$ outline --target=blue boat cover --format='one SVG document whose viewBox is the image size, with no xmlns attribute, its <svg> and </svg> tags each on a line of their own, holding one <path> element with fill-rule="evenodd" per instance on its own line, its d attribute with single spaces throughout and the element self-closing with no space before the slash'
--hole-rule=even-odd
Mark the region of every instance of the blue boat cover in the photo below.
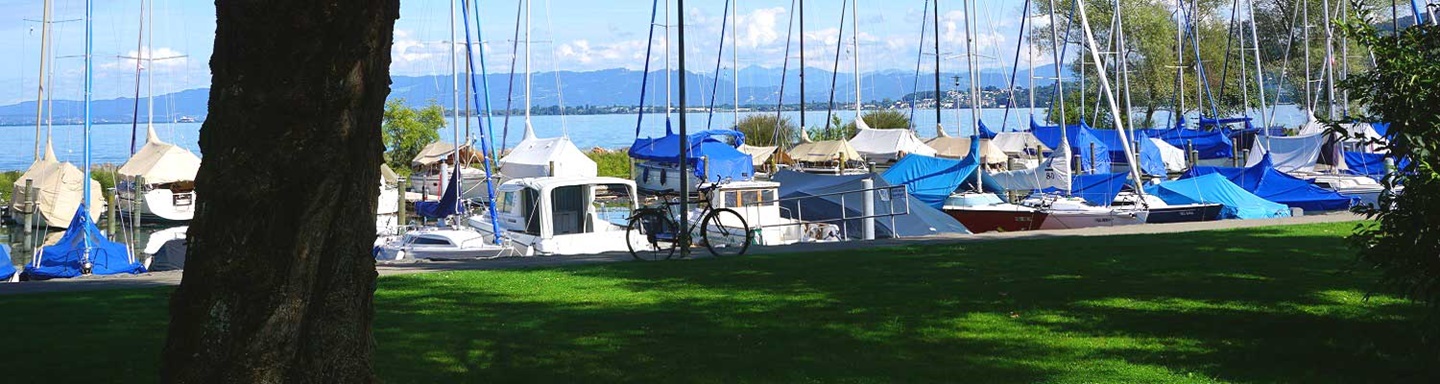
<svg viewBox="0 0 1440 384">
<path fill-rule="evenodd" d="M 979 123 L 978 134 L 983 137 L 987 139 L 994 139 L 997 135 L 997 133 L 988 128 L 988 126 L 981 120 Z"/>
<path fill-rule="evenodd" d="M 1242 188 L 1266 200 L 1310 211 L 1329 211 L 1346 209 L 1353 205 L 1355 200 L 1315 185 L 1311 182 L 1275 170 L 1267 153 L 1256 165 L 1246 168 L 1193 166 L 1181 179 L 1191 178 L 1213 173 L 1220 174 Z"/>
<path fill-rule="evenodd" d="M 1082 173 L 1111 173 L 1111 159 L 1108 153 L 1108 147 L 1098 138 L 1094 136 L 1082 120 L 1081 124 L 1073 125 L 1068 125 L 1064 133 L 1068 136 L 1068 141 L 1071 147 L 1072 156 L 1079 155 Z M 1059 126 L 1040 126 L 1032 119 L 1030 123 L 1032 134 L 1049 148 L 1060 148 L 1062 131 Z"/>
<path fill-rule="evenodd" d="M 423 217 L 433 219 L 446 218 L 464 211 L 464 205 L 460 200 L 460 195 L 459 180 L 461 179 L 459 171 L 459 167 L 455 167 L 453 172 L 446 185 L 443 193 L 440 199 L 436 201 L 420 201 L 415 203 L 416 213 Z"/>
<path fill-rule="evenodd" d="M 78 209 L 68 228 L 60 240 L 55 244 L 42 248 L 41 254 L 37 260 L 25 266 L 25 274 L 32 279 L 42 280 L 44 279 L 77 277 L 81 275 L 87 252 L 86 247 L 86 238 L 90 239 L 88 254 L 92 275 L 107 275 L 127 273 L 133 274 L 146 272 L 144 266 L 131 258 L 126 245 L 108 240 L 91 220 L 86 204 L 82 204 Z"/>
<path fill-rule="evenodd" d="M 732 130 L 706 130 L 688 136 L 688 164 L 694 164 L 695 176 L 711 182 L 730 180 L 737 181 L 753 179 L 754 167 L 751 156 L 737 149 L 738 145 L 744 143 L 744 133 Z M 637 138 L 628 152 L 630 157 L 639 160 L 675 164 L 679 162 L 679 134 L 668 133 L 661 138 Z"/>
<path fill-rule="evenodd" d="M 1358 175 L 1370 177 L 1380 181 L 1388 172 L 1385 162 L 1385 155 L 1379 154 L 1345 151 L 1344 155 L 1345 163 L 1348 167 L 1347 172 L 1353 175 Z"/>
<path fill-rule="evenodd" d="M 9 280 L 16 272 L 13 263 L 9 253 L 10 251 L 10 247 L 4 244 L 0 244 L 0 281 Z"/>
<path fill-rule="evenodd" d="M 1108 173 L 1088 175 L 1080 175 L 1072 176 L 1072 186 L 1070 196 L 1078 197 L 1095 206 L 1109 206 L 1129 182 L 1129 172 L 1125 173 Z M 1047 193 L 1065 193 L 1061 191 L 1052 187 L 1041 191 Z"/>
<path fill-rule="evenodd" d="M 863 216 L 861 209 L 864 195 L 861 191 L 864 179 L 871 179 L 875 188 L 892 186 L 881 177 L 873 174 L 845 176 L 809 174 L 782 169 L 773 176 L 772 180 L 782 183 L 779 189 L 783 217 L 803 221 L 833 224 L 842 227 L 848 237 L 857 239 L 863 236 L 862 219 L 843 219 Z M 910 213 L 891 217 L 878 217 L 874 220 L 877 238 L 904 236 L 920 236 L 941 233 L 969 233 L 959 222 L 943 212 L 925 204 L 912 196 L 900 194 L 898 190 L 891 194 L 880 190 L 875 194 L 874 211 L 877 216 L 892 213 Z"/>
<path fill-rule="evenodd" d="M 958 190 L 975 190 L 975 175 L 979 172 L 986 191 L 1000 193 L 1004 191 L 997 182 L 982 171 L 973 155 L 979 152 L 978 146 L 979 140 L 971 140 L 971 150 L 965 158 L 957 160 L 915 154 L 907 155 L 884 172 L 881 176 L 889 185 L 906 185 L 909 195 L 936 209 L 940 209 L 949 196 Z"/>
<path fill-rule="evenodd" d="M 1252 118 L 1248 117 L 1228 118 L 1206 118 L 1201 116 L 1199 125 L 1202 130 L 1206 128 L 1215 128 L 1225 130 L 1229 130 L 1228 125 L 1232 124 L 1243 123 L 1243 129 L 1253 129 Z M 1180 126 L 1184 125 L 1184 119 L 1183 115 L 1180 119 Z"/>
<path fill-rule="evenodd" d="M 1149 137 L 1158 138 L 1182 150 L 1197 150 L 1199 159 L 1224 159 L 1231 158 L 1234 153 L 1234 144 L 1228 135 L 1223 130 L 1209 131 L 1203 131 L 1184 128 L 1171 128 L 1173 129 L 1145 130 Z"/>
<path fill-rule="evenodd" d="M 1268 201 L 1245 190 L 1232 182 L 1221 174 L 1213 173 L 1185 179 L 1167 182 L 1147 187 L 1146 193 L 1157 197 L 1166 203 L 1175 205 L 1192 204 L 1223 204 L 1220 219 L 1256 219 L 1290 217 L 1290 210 L 1286 205 Z"/>
<path fill-rule="evenodd" d="M 1388 128 L 1391 124 L 1387 122 L 1374 122 L 1370 125 L 1376 132 L 1380 136 L 1388 139 Z"/>
<path fill-rule="evenodd" d="M 1147 135 L 1142 131 L 1133 132 L 1132 138 L 1140 143 L 1138 155 L 1140 160 L 1138 164 L 1141 172 L 1147 175 L 1160 176 L 1167 175 L 1166 167 L 1159 147 L 1149 140 Z M 1128 164 L 1124 143 L 1121 132 L 1111 129 L 1095 129 L 1087 128 L 1088 132 L 1105 144 L 1112 164 L 1119 163 Z M 1111 170 L 1115 172 L 1128 172 L 1128 170 Z"/>
</svg>

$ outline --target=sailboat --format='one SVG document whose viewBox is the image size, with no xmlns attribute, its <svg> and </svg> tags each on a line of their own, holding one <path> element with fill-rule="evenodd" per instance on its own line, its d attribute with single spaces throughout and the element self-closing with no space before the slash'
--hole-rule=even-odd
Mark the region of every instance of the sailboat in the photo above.
<svg viewBox="0 0 1440 384">
<path fill-rule="evenodd" d="M 863 118 L 862 80 L 860 64 L 858 0 L 851 0 L 852 24 L 852 69 L 854 73 L 854 121 L 856 125 L 856 135 L 847 141 L 865 161 L 887 166 L 910 154 L 918 154 L 933 157 L 937 152 L 921 140 L 911 127 L 886 127 L 872 128 Z"/>
<path fill-rule="evenodd" d="M 180 222 L 188 221 L 193 218 L 195 201 L 194 180 L 200 166 L 201 159 L 186 149 L 160 140 L 154 128 L 153 78 L 154 68 L 146 68 L 147 96 L 146 144 L 126 161 L 117 172 L 122 180 L 117 185 L 116 198 L 117 210 L 129 217 L 140 216 L 142 220 Z M 153 27 L 143 26 L 150 33 L 143 50 L 138 50 L 135 59 L 138 65 L 173 58 L 157 58 L 153 56 Z M 149 4 L 151 17 L 145 19 L 153 24 L 153 0 Z"/>
<path fill-rule="evenodd" d="M 50 43 L 52 0 L 46 0 L 44 4 L 44 17 L 42 21 L 42 41 L 40 71 L 38 82 L 35 137 L 35 160 L 13 184 L 9 211 L 15 216 L 23 215 L 32 219 L 31 223 L 40 227 L 68 228 L 71 223 L 70 217 L 86 199 L 83 195 L 87 187 L 98 190 L 99 183 L 88 177 L 88 172 L 83 172 L 70 162 L 59 162 L 53 148 L 53 131 L 47 131 L 42 154 L 40 137 L 41 127 L 51 127 L 45 116 L 45 108 L 48 97 L 46 85 L 47 63 L 51 48 Z M 96 195 L 88 198 L 90 206 L 100 208 L 91 213 L 91 220 L 98 220 L 106 204 L 102 196 Z"/>
<path fill-rule="evenodd" d="M 582 152 L 569 138 L 567 134 L 550 138 L 540 138 L 536 136 L 532 123 L 531 114 L 532 105 L 531 34 L 530 0 L 524 0 L 525 4 L 526 27 L 525 32 L 525 109 L 523 138 L 521 142 L 499 161 L 499 172 L 504 179 L 562 176 L 577 177 L 594 177 L 598 175 L 598 165 Z"/>
<path fill-rule="evenodd" d="M 91 211 L 92 186 L 88 183 L 83 183 L 82 197 L 62 238 L 53 245 L 42 247 L 31 262 L 25 266 L 25 274 L 32 279 L 68 278 L 91 274 L 102 275 L 145 272 L 145 268 L 139 263 L 126 245 L 109 240 L 95 224 Z M 90 48 L 93 37 L 93 1 L 87 1 L 85 24 L 86 38 L 84 110 L 84 180 L 90 180 L 91 145 L 90 138 L 92 123 L 91 103 L 93 84 L 93 55 Z"/>
</svg>

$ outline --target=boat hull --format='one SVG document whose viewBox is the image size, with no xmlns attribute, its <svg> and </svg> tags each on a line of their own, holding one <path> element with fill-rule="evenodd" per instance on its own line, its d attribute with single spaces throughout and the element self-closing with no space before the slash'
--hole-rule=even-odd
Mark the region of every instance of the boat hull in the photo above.
<svg viewBox="0 0 1440 384">
<path fill-rule="evenodd" d="M 1151 208 L 1145 222 L 1151 224 L 1170 223 L 1195 222 L 1219 220 L 1224 205 L 1214 204 L 1208 205 L 1177 206 L 1158 208 Z"/>
<path fill-rule="evenodd" d="M 1147 211 L 1119 211 L 1097 212 L 1077 212 L 1057 211 L 1051 212 L 1041 225 L 1041 229 L 1070 229 L 1130 225 L 1145 224 L 1148 216 Z"/>
<path fill-rule="evenodd" d="M 1047 218 L 1048 214 L 1038 211 L 1009 211 L 966 209 L 945 209 L 944 212 L 961 223 L 965 228 L 973 233 L 980 233 L 996 231 L 1013 232 L 1040 229 Z"/>
</svg>

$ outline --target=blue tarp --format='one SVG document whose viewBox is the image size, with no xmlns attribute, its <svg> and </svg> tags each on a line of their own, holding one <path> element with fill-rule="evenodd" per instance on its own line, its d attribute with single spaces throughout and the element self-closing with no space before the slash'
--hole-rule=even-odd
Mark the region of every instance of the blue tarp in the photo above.
<svg viewBox="0 0 1440 384">
<path fill-rule="evenodd" d="M 32 279 L 67 278 L 80 276 L 87 252 L 85 238 L 89 238 L 88 254 L 92 275 L 106 275 L 128 273 L 142 273 L 146 270 L 140 263 L 131 259 L 125 245 L 108 240 L 90 219 L 87 207 L 83 203 L 78 209 L 68 228 L 60 240 L 54 245 L 43 247 L 38 261 L 26 265 L 25 274 Z"/>
<path fill-rule="evenodd" d="M 1160 176 L 1168 175 L 1159 147 L 1149 140 L 1147 135 L 1142 131 L 1133 132 L 1132 138 L 1140 143 L 1137 155 L 1140 160 L 1138 164 L 1141 172 L 1147 175 Z M 1105 144 L 1109 154 L 1111 163 L 1129 163 L 1123 146 L 1125 141 L 1118 130 L 1108 129 L 1091 129 L 1086 128 L 1088 132 Z M 1128 172 L 1128 170 L 1111 170 L 1117 172 Z"/>
<path fill-rule="evenodd" d="M 979 152 L 978 147 L 979 140 L 972 140 L 969 155 L 959 160 L 913 154 L 905 156 L 880 176 L 891 185 L 906 185 L 909 194 L 925 204 L 937 209 L 941 208 L 948 197 L 958 190 L 976 190 L 974 185 L 977 172 L 981 173 L 981 181 L 988 192 L 1003 192 L 998 183 L 982 172 L 973 155 Z"/>
<path fill-rule="evenodd" d="M 1158 197 L 1166 203 L 1175 205 L 1192 204 L 1220 204 L 1224 205 L 1220 218 L 1225 219 L 1255 219 L 1289 217 L 1291 212 L 1286 205 L 1268 201 L 1245 190 L 1232 182 L 1221 174 L 1213 173 L 1185 179 L 1167 182 L 1145 188 L 1147 193 Z"/>
<path fill-rule="evenodd" d="M 1371 123 L 1371 127 L 1382 137 L 1389 139 L 1388 130 L 1390 123 L 1386 122 L 1375 122 Z"/>
<path fill-rule="evenodd" d="M 1231 158 L 1234 153 L 1234 145 L 1231 139 L 1225 132 L 1220 130 L 1212 131 L 1203 131 L 1184 128 L 1171 128 L 1173 129 L 1150 130 L 1144 130 L 1149 137 L 1158 138 L 1182 150 L 1197 150 L 1199 159 L 1224 159 Z"/>
<path fill-rule="evenodd" d="M 861 219 L 840 220 L 846 217 L 861 217 L 864 198 L 863 192 L 855 192 L 862 189 L 863 179 L 872 179 L 874 187 L 879 188 L 891 185 L 878 175 L 873 174 L 844 176 L 809 174 L 782 169 L 773 176 L 772 180 L 782 183 L 779 189 L 782 200 L 782 216 L 786 218 L 841 226 L 849 238 L 860 239 L 863 231 Z M 878 238 L 901 236 L 920 236 L 941 233 L 969 233 L 960 223 L 943 212 L 897 190 L 892 194 L 882 189 L 875 194 L 874 210 L 877 215 L 908 212 L 909 214 L 875 218 L 876 234 Z M 843 209 L 841 204 L 842 196 L 844 201 Z"/>
<path fill-rule="evenodd" d="M 688 164 L 694 164 L 695 176 L 711 182 L 729 180 L 739 181 L 753 179 L 754 167 L 751 156 L 738 150 L 737 146 L 744 142 L 744 133 L 732 130 L 709 130 L 688 135 Z M 668 133 L 664 137 L 636 139 L 629 151 L 629 156 L 638 160 L 675 164 L 679 162 L 679 134 Z"/>
<path fill-rule="evenodd" d="M 415 206 L 417 214 L 426 218 L 436 219 L 449 217 L 464 211 L 464 207 L 459 197 L 460 194 L 459 181 L 461 179 L 458 166 L 457 166 L 446 184 L 445 189 L 439 201 L 424 201 L 416 202 Z"/>
<path fill-rule="evenodd" d="M 1344 158 L 1350 174 L 1366 176 L 1379 180 L 1383 178 L 1388 172 L 1385 162 L 1385 155 L 1379 154 L 1345 151 Z"/>
<path fill-rule="evenodd" d="M 997 132 L 995 132 L 988 128 L 988 126 L 981 120 L 979 123 L 979 130 L 978 134 L 983 137 L 987 139 L 993 139 L 997 136 Z"/>
<path fill-rule="evenodd" d="M 1284 173 L 1274 169 L 1268 153 L 1254 166 L 1246 168 L 1218 167 L 1193 167 L 1181 179 L 1186 179 L 1213 173 L 1220 174 L 1242 188 L 1266 200 L 1310 211 L 1329 211 L 1347 209 L 1354 203 L 1353 199 L 1317 186 L 1310 182 Z"/>
<path fill-rule="evenodd" d="M 1088 127 L 1083 123 L 1068 126 L 1064 133 L 1068 135 L 1068 141 L 1071 147 L 1072 156 L 1079 155 L 1082 173 L 1111 173 L 1111 161 L 1107 147 L 1101 140 L 1090 133 Z M 1032 119 L 1030 123 L 1032 134 L 1049 148 L 1058 149 L 1061 143 L 1061 130 L 1059 126 L 1040 126 Z"/>
<path fill-rule="evenodd" d="M 1095 206 L 1109 206 L 1129 182 L 1129 173 L 1104 173 L 1106 174 L 1082 175 L 1072 176 L 1072 187 L 1069 192 L 1071 196 L 1078 197 Z M 1054 188 L 1047 188 L 1042 192 L 1051 193 L 1064 193 Z"/>
<path fill-rule="evenodd" d="M 9 253 L 10 251 L 10 247 L 4 244 L 0 244 L 0 281 L 9 280 L 16 271 Z"/>
</svg>

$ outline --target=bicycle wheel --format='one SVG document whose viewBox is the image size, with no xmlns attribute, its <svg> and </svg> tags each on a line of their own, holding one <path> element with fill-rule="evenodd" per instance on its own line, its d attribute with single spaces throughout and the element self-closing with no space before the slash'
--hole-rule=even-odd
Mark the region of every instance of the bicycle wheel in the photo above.
<svg viewBox="0 0 1440 384">
<path fill-rule="evenodd" d="M 665 260 L 673 256 L 678 245 L 675 239 L 678 235 L 678 227 L 663 211 L 652 209 L 643 209 L 637 211 L 630 219 L 627 227 L 626 238 L 630 253 L 636 260 L 649 261 Z"/>
<path fill-rule="evenodd" d="M 725 208 L 720 208 L 713 211 L 704 218 L 701 235 L 705 247 L 715 256 L 730 256 L 743 255 L 753 241 L 754 235 L 742 216 L 736 211 Z"/>
</svg>

